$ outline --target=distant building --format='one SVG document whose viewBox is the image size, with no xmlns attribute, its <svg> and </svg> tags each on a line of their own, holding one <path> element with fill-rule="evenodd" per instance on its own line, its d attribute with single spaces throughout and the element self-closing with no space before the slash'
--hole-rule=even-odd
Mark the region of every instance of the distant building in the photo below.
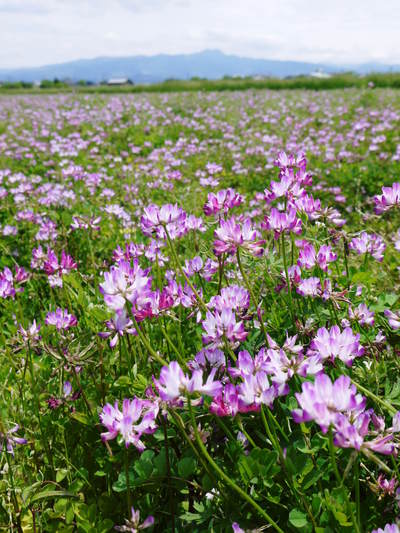
<svg viewBox="0 0 400 533">
<path fill-rule="evenodd" d="M 107 85 L 112 86 L 116 86 L 132 84 L 132 81 L 127 78 L 111 78 L 107 81 Z"/>
<path fill-rule="evenodd" d="M 324 72 L 320 69 L 318 69 L 318 70 L 311 73 L 310 76 L 311 77 L 315 78 L 324 79 L 331 78 L 331 74 Z"/>
</svg>

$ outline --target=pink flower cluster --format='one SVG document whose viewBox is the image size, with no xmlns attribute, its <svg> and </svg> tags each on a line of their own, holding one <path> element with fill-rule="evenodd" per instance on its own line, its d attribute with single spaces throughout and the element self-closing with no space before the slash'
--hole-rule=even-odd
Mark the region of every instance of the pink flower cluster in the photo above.
<svg viewBox="0 0 400 533">
<path fill-rule="evenodd" d="M 395 416 L 393 427 L 385 431 L 385 425 L 383 419 L 377 416 L 372 409 L 365 410 L 366 399 L 357 392 L 356 387 L 352 385 L 349 377 L 343 375 L 333 382 L 326 374 L 318 374 L 314 383 L 306 382 L 302 384 L 302 392 L 295 395 L 300 407 L 292 412 L 295 421 L 299 423 L 314 420 L 320 427 L 324 434 L 332 427 L 335 445 L 344 448 L 354 448 L 367 454 L 372 451 L 387 455 L 393 454 L 395 448 L 393 441 L 393 433 L 399 431 L 397 420 L 399 416 Z"/>
<path fill-rule="evenodd" d="M 114 439 L 119 436 L 126 446 L 133 445 L 140 451 L 144 451 L 145 445 L 141 440 L 142 434 L 151 434 L 155 432 L 157 428 L 156 420 L 159 410 L 158 403 L 147 400 L 143 400 L 135 397 L 133 400 L 124 399 L 122 405 L 122 412 L 119 408 L 117 401 L 114 406 L 108 403 L 104 406 L 100 416 L 101 423 L 106 427 L 107 431 L 101 434 L 102 441 L 106 441 Z"/>
<path fill-rule="evenodd" d="M 240 205 L 244 200 L 243 196 L 237 193 L 234 189 L 230 188 L 225 190 L 220 190 L 216 193 L 209 193 L 208 195 L 207 202 L 205 203 L 203 208 L 204 214 L 208 216 L 213 215 L 220 213 L 226 214 L 229 210 Z"/>
<path fill-rule="evenodd" d="M 395 206 L 400 206 L 400 183 L 395 182 L 391 187 L 382 187 L 382 194 L 374 196 L 375 208 L 375 214 L 381 214 Z"/>
<path fill-rule="evenodd" d="M 56 311 L 50 312 L 46 315 L 45 324 L 48 325 L 55 326 L 58 331 L 67 330 L 72 327 L 77 325 L 77 318 L 73 315 L 69 313 L 67 309 L 56 308 Z"/>
<path fill-rule="evenodd" d="M 349 246 L 350 249 L 355 251 L 359 255 L 368 253 L 378 261 L 381 262 L 384 256 L 384 252 L 386 248 L 386 244 L 380 236 L 376 234 L 369 234 L 366 232 L 362 232 L 359 237 L 355 237 L 350 241 Z"/>
<path fill-rule="evenodd" d="M 62 251 L 60 261 L 53 249 L 48 248 L 46 254 L 41 245 L 40 245 L 32 250 L 32 254 L 31 267 L 39 269 L 44 271 L 48 277 L 49 285 L 52 287 L 62 287 L 63 283 L 62 279 L 63 275 L 67 274 L 71 271 L 77 269 L 77 265 L 73 258 L 64 251 Z"/>
<path fill-rule="evenodd" d="M 11 298 L 13 299 L 18 292 L 23 292 L 24 288 L 18 285 L 24 284 L 29 278 L 29 275 L 23 267 L 16 265 L 14 275 L 10 268 L 6 267 L 0 273 L 0 298 L 6 299 Z"/>
<path fill-rule="evenodd" d="M 347 366 L 351 366 L 355 358 L 364 355 L 364 348 L 359 344 L 360 334 L 354 334 L 351 328 L 347 327 L 341 332 L 339 326 L 335 325 L 329 330 L 326 328 L 320 328 L 311 343 L 308 352 L 309 355 L 317 355 L 322 362 L 328 360 L 332 362 L 337 358 L 344 362 Z"/>
<path fill-rule="evenodd" d="M 263 253 L 265 241 L 261 239 L 258 231 L 252 227 L 252 223 L 249 218 L 245 219 L 243 223 L 238 222 L 234 217 L 227 220 L 222 219 L 218 228 L 216 229 L 214 234 L 216 238 L 214 242 L 214 249 L 215 255 L 219 256 L 225 253 L 234 254 L 240 247 L 248 251 L 253 255 L 258 256 Z"/>
</svg>

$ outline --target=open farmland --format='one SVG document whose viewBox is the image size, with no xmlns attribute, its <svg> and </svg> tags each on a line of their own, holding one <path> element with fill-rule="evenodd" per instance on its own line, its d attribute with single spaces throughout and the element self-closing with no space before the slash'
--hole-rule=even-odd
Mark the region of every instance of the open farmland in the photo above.
<svg viewBox="0 0 400 533">
<path fill-rule="evenodd" d="M 400 96 L 396 90 L 367 88 L 330 91 L 258 91 L 100 95 L 68 94 L 0 96 L 0 440 L 0 525 L 7 531 L 81 532 L 132 531 L 188 531 L 369 532 L 393 523 L 399 514 L 400 348 L 399 262 L 400 252 Z"/>
</svg>

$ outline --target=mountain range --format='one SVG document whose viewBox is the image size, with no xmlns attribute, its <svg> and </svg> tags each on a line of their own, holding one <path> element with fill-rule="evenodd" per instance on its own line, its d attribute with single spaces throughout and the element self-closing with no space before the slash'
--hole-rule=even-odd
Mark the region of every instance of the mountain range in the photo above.
<svg viewBox="0 0 400 533">
<path fill-rule="evenodd" d="M 371 72 L 379 72 L 400 71 L 400 65 L 388 65 L 377 63 L 369 63 L 349 65 L 333 65 L 305 62 L 248 58 L 226 54 L 218 50 L 206 50 L 198 53 L 173 55 L 162 54 L 150 56 L 112 57 L 101 57 L 90 59 L 83 59 L 57 64 L 34 67 L 7 69 L 0 69 L 0 81 L 24 81 L 31 82 L 57 78 L 61 80 L 67 79 L 73 81 L 85 80 L 97 83 L 112 78 L 128 78 L 136 83 L 151 83 L 163 81 L 167 79 L 189 79 L 193 77 L 212 79 L 218 79 L 224 76 L 264 76 L 283 77 L 309 74 L 317 70 L 321 70 L 328 73 L 336 73 L 350 70 L 359 74 L 365 74 Z"/>
</svg>

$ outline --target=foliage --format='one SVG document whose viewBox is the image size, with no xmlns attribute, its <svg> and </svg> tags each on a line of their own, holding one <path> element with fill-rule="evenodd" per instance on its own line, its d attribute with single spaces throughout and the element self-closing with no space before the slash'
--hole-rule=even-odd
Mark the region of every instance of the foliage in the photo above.
<svg viewBox="0 0 400 533">
<path fill-rule="evenodd" d="M 108 532 L 118 525 L 128 531 L 278 531 L 369 531 L 395 522 L 398 512 L 400 403 L 399 354 L 399 217 L 400 104 L 395 90 L 366 87 L 369 79 L 344 78 L 327 80 L 266 80 L 256 87 L 336 88 L 356 84 L 364 88 L 326 92 L 286 91 L 215 92 L 225 89 L 254 88 L 252 80 L 165 82 L 171 94 L 109 95 L 92 94 L 4 95 L 0 101 L 0 446 L 0 525 L 9 531 Z M 398 83 L 394 75 L 374 78 L 375 86 Z M 214 92 L 174 93 L 184 90 L 210 89 Z"/>
</svg>

